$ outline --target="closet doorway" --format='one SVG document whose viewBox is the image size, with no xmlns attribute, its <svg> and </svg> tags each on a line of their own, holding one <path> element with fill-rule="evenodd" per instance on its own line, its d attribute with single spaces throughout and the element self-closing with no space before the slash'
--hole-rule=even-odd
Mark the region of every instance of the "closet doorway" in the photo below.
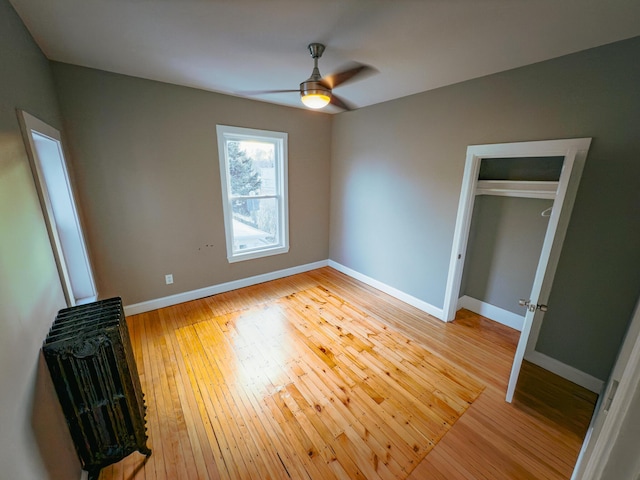
<svg viewBox="0 0 640 480">
<path fill-rule="evenodd" d="M 446 321 L 454 320 L 456 314 L 467 250 L 476 195 L 486 194 L 532 198 L 547 198 L 553 201 L 530 295 L 523 301 L 526 311 L 506 393 L 506 402 L 512 402 L 524 355 L 534 349 L 550 293 L 559 257 L 591 138 L 468 146 L 467 155 L 456 224 L 443 310 Z M 559 178 L 555 180 L 518 180 L 498 180 L 479 180 L 483 159 L 486 164 L 507 164 L 506 171 L 518 171 L 517 164 L 533 165 L 537 162 L 551 164 L 561 162 Z M 492 159 L 502 159 L 498 163 Z"/>
</svg>

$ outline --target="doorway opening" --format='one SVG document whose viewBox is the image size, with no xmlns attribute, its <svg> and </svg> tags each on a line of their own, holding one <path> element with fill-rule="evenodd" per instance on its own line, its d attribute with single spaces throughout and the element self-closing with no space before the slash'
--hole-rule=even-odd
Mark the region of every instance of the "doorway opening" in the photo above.
<svg viewBox="0 0 640 480">
<path fill-rule="evenodd" d="M 97 296 L 94 280 L 70 182 L 59 131 L 20 109 L 18 114 L 35 183 L 66 300 L 68 306 L 72 306 L 95 301 Z"/>
<path fill-rule="evenodd" d="M 450 321 L 455 318 L 460 291 L 476 196 L 491 190 L 501 190 L 505 192 L 518 192 L 518 196 L 553 199 L 547 226 L 529 297 L 523 300 L 526 311 L 506 393 L 506 401 L 512 401 L 525 352 L 534 351 L 552 284 L 578 186 L 591 140 L 591 138 L 468 146 L 467 155 L 456 224 L 443 310 L 445 320 Z M 480 180 L 480 171 L 483 160 L 507 159 L 511 166 L 538 159 L 542 163 L 553 164 L 555 159 L 562 159 L 558 181 L 546 179 L 542 180 Z"/>
</svg>

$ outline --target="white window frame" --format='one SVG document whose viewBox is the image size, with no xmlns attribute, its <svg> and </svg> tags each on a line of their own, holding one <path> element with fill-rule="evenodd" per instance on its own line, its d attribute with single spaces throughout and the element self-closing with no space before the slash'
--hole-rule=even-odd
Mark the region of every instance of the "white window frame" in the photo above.
<svg viewBox="0 0 640 480">
<path fill-rule="evenodd" d="M 217 135 L 224 219 L 227 254 L 227 258 L 230 263 L 286 253 L 289 251 L 288 191 L 288 133 L 221 125 L 216 125 Z M 261 141 L 275 144 L 276 195 L 268 195 L 252 196 L 251 199 L 275 198 L 278 204 L 279 220 L 279 244 L 249 249 L 245 251 L 234 251 L 233 217 L 232 200 L 239 197 L 231 197 L 231 186 L 226 145 L 228 141 Z"/>
</svg>

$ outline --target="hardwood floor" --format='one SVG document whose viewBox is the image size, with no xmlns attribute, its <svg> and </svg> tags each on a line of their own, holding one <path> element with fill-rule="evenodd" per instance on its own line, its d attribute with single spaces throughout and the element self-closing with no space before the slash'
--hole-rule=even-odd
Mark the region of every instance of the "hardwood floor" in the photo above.
<svg viewBox="0 0 640 480">
<path fill-rule="evenodd" d="M 330 268 L 322 269 L 127 318 L 148 409 L 149 445 L 154 453 L 147 461 L 137 453 L 103 470 L 99 479 L 304 479 L 356 478 L 463 479 L 565 479 L 570 477 L 597 396 L 526 362 L 513 405 L 503 401 L 518 332 L 464 310 L 449 325 Z"/>
</svg>

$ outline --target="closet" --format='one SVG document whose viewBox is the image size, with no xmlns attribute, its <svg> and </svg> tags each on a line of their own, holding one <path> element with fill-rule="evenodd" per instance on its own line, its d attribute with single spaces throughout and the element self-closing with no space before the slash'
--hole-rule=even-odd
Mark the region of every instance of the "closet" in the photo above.
<svg viewBox="0 0 640 480">
<path fill-rule="evenodd" d="M 481 159 L 460 291 L 459 308 L 466 308 L 521 331 L 526 309 L 518 303 L 519 299 L 528 299 L 532 288 L 564 159 L 559 157 L 488 158 Z"/>
</svg>

